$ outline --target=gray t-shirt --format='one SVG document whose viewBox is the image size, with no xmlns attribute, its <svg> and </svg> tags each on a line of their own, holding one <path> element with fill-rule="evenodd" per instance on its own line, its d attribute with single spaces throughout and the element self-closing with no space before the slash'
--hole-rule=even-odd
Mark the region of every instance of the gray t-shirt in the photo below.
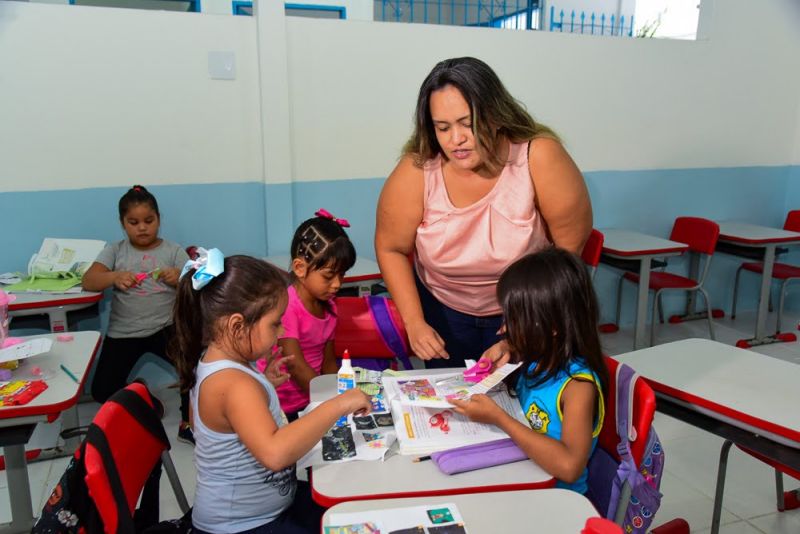
<svg viewBox="0 0 800 534">
<path fill-rule="evenodd" d="M 125 291 L 120 290 L 114 287 L 111 310 L 107 334 L 113 338 L 147 337 L 172 323 L 172 310 L 177 290 L 149 274 L 140 284 Z M 107 245 L 95 261 L 114 271 L 129 271 L 135 274 L 142 273 L 150 273 L 158 268 L 182 267 L 189 258 L 184 249 L 175 243 L 164 240 L 156 248 L 148 250 L 139 250 L 132 246 L 128 239 Z"/>
</svg>

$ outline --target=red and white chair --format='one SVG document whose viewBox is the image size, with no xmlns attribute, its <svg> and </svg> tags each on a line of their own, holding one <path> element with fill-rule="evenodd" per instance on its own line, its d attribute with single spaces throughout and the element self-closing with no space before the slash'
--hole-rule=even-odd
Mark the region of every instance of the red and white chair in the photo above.
<svg viewBox="0 0 800 534">
<path fill-rule="evenodd" d="M 600 260 L 604 241 L 604 235 L 599 231 L 593 228 L 584 246 L 581 257 L 586 264 L 590 269 L 591 278 L 593 278 Z"/>
</svg>

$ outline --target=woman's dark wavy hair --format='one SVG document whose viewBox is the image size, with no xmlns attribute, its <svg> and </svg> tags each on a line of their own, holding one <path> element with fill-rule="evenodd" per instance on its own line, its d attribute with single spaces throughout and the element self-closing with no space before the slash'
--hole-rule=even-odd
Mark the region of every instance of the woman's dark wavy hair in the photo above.
<svg viewBox="0 0 800 534">
<path fill-rule="evenodd" d="M 548 380 L 560 371 L 567 371 L 572 360 L 578 357 L 584 358 L 589 368 L 598 375 L 603 392 L 607 391 L 608 377 L 598 333 L 598 305 L 591 279 L 583 262 L 579 257 L 563 249 L 552 247 L 542 251 L 525 256 L 508 267 L 498 281 L 497 292 L 506 325 L 506 338 L 510 348 L 512 361 L 523 362 L 522 371 L 533 387 Z M 528 369 L 533 362 L 537 364 L 533 370 Z"/>
<path fill-rule="evenodd" d="M 441 147 L 438 143 L 430 109 L 430 98 L 432 93 L 449 85 L 458 89 L 471 108 L 472 129 L 476 144 L 476 149 L 490 170 L 497 171 L 507 163 L 501 160 L 498 134 L 502 134 L 513 143 L 522 143 L 538 137 L 546 137 L 559 140 L 558 136 L 548 127 L 534 121 L 523 105 L 512 97 L 493 70 L 481 60 L 472 57 L 451 58 L 439 62 L 422 82 L 418 97 L 414 120 L 414 131 L 404 146 L 402 155 L 411 155 L 416 165 L 420 167 L 426 162 L 442 152 Z"/>
<path fill-rule="evenodd" d="M 212 280 L 200 290 L 194 290 L 190 281 L 195 269 L 190 270 L 179 280 L 173 313 L 175 333 L 168 346 L 168 354 L 177 367 L 183 392 L 191 389 L 195 383 L 195 373 L 200 357 L 212 341 L 218 341 L 227 336 L 226 340 L 234 346 L 241 347 L 241 339 L 248 339 L 251 328 L 268 312 L 278 306 L 282 299 L 287 298 L 285 274 L 281 270 L 265 261 L 248 256 L 238 255 L 225 258 L 223 273 Z M 244 318 L 242 330 L 237 332 L 226 332 L 221 327 L 221 319 L 240 312 Z"/>
<path fill-rule="evenodd" d="M 154 195 L 147 190 L 144 186 L 136 184 L 132 186 L 120 199 L 118 205 L 119 216 L 120 222 L 123 222 L 124 218 L 131 206 L 139 204 L 145 204 L 150 206 L 160 219 L 160 214 L 157 201 Z"/>
</svg>

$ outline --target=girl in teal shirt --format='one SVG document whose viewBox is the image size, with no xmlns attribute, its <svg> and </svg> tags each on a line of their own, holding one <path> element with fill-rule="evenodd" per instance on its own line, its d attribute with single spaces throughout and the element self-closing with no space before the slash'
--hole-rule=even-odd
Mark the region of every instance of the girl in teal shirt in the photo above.
<svg viewBox="0 0 800 534">
<path fill-rule="evenodd" d="M 508 267 L 499 280 L 497 290 L 504 318 L 505 347 L 511 362 L 524 362 L 520 369 L 509 378 L 515 389 L 528 424 L 524 425 L 503 411 L 488 395 L 473 395 L 469 401 L 452 401 L 456 411 L 475 421 L 493 424 L 504 430 L 529 457 L 558 480 L 557 486 L 585 493 L 588 460 L 595 447 L 604 417 L 603 391 L 607 388 L 608 379 L 598 334 L 598 307 L 591 280 L 582 261 L 569 252 L 554 247 L 524 257 Z"/>
</svg>

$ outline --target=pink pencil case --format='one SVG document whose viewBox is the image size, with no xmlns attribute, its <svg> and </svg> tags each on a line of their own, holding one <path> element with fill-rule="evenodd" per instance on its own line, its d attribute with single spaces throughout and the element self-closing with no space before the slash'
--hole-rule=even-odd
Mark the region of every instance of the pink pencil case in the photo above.
<svg viewBox="0 0 800 534">
<path fill-rule="evenodd" d="M 431 454 L 431 459 L 443 473 L 450 475 L 529 459 L 527 455 L 509 438 L 435 452 Z"/>
</svg>

